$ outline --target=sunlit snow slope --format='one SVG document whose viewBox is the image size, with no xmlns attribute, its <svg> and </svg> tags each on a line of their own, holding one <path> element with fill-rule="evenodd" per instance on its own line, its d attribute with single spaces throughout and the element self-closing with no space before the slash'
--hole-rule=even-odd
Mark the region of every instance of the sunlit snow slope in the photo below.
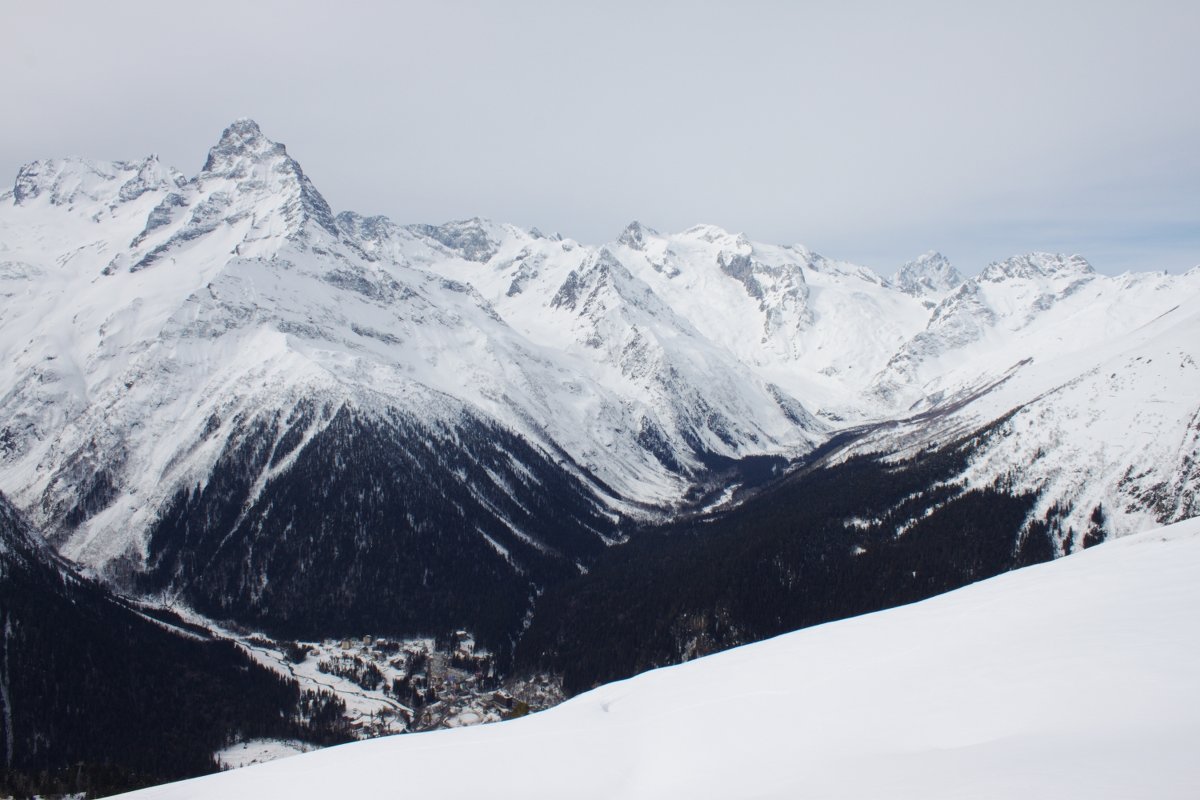
<svg viewBox="0 0 1200 800">
<path fill-rule="evenodd" d="M 375 797 L 401 793 L 443 797 L 604 798 L 724 797 L 833 798 L 1194 798 L 1200 788 L 1200 686 L 1200 631 L 1193 614 L 1200 605 L 1200 520 L 1193 520 L 1105 544 L 1052 563 L 1020 570 L 921 603 L 801 631 L 597 689 L 550 711 L 517 721 L 478 728 L 374 740 L 136 793 L 139 798 L 234 798 Z"/>
</svg>

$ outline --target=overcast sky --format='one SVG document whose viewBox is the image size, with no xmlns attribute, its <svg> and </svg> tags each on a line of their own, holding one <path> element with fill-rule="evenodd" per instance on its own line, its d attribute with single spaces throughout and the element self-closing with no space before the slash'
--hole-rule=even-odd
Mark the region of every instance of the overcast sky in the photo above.
<svg viewBox="0 0 1200 800">
<path fill-rule="evenodd" d="M 284 142 L 335 209 L 385 214 L 400 222 L 437 222 L 479 215 L 595 243 L 613 240 L 631 219 L 668 231 L 705 221 L 773 243 L 802 243 L 827 255 L 866 264 L 886 273 L 926 249 L 939 249 L 967 273 L 1018 251 L 1079 251 L 1104 272 L 1143 269 L 1185 270 L 1200 263 L 1200 2 L 880 2 L 711 3 L 425 2 L 32 2 L 1 0 L 0 171 L 7 184 L 24 161 L 66 155 L 128 160 L 153 152 L 192 176 L 226 124 L 240 116 L 256 118 L 269 138 Z"/>
</svg>

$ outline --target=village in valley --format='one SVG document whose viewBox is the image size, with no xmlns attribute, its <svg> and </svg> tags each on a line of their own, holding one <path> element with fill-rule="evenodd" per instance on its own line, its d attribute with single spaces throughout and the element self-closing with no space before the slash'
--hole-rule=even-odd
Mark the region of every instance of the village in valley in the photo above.
<svg viewBox="0 0 1200 800">
<path fill-rule="evenodd" d="M 554 706 L 566 700 L 560 677 L 540 673 L 501 677 L 494 654 L 479 645 L 470 631 L 458 630 L 447 636 L 400 638 L 371 635 L 314 641 L 276 640 L 228 621 L 214 621 L 174 601 L 139 604 L 143 612 L 164 611 L 170 613 L 173 625 L 197 634 L 234 642 L 259 664 L 296 681 L 302 694 L 300 723 L 318 720 L 326 731 L 336 730 L 340 741 L 471 726 L 513 719 Z M 241 738 L 213 754 L 222 768 L 235 768 L 278 759 L 314 749 L 319 745 L 297 740 Z"/>
<path fill-rule="evenodd" d="M 478 646 L 470 632 L 459 630 L 445 640 L 430 638 L 399 639 L 371 636 L 314 642 L 278 642 L 256 635 L 236 638 L 259 662 L 299 680 L 302 689 L 332 692 L 345 703 L 351 734 L 356 738 L 468 726 L 514 718 L 557 704 L 564 699 L 560 683 L 543 675 L 502 681 L 497 675 L 494 656 Z"/>
</svg>

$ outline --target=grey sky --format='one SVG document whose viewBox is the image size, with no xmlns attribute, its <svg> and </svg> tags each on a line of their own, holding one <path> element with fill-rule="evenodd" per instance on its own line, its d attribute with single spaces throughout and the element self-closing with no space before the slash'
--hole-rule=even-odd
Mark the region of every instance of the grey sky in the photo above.
<svg viewBox="0 0 1200 800">
<path fill-rule="evenodd" d="M 0 144 L 0 173 L 7 184 L 24 161 L 67 154 L 112 159 L 157 154 L 192 175 L 225 125 L 237 116 L 255 117 L 269 137 L 285 142 L 335 209 L 387 214 L 399 222 L 434 222 L 479 215 L 595 242 L 612 239 L 633 218 L 665 231 L 707 221 L 767 242 L 795 242 L 887 272 L 923 250 L 940 249 L 967 273 L 1006 255 L 1038 249 L 1080 252 L 1106 273 L 1131 268 L 1183 270 L 1200 263 L 1200 10 L 1199 2 L 608 3 L 96 2 L 0 2 L 0 104 L 5 122 Z"/>
</svg>

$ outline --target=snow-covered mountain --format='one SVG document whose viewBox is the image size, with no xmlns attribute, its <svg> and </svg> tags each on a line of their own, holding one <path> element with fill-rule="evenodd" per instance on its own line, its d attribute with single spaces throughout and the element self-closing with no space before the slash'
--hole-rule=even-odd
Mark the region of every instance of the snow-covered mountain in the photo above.
<svg viewBox="0 0 1200 800">
<path fill-rule="evenodd" d="M 891 278 L 796 247 L 763 245 L 709 225 L 666 236 L 634 222 L 615 241 L 596 247 L 484 220 L 413 226 L 331 209 L 294 159 L 247 119 L 227 128 L 194 178 L 149 159 L 106 163 L 62 159 L 26 165 L 0 203 L 0 485 L 68 557 L 132 588 L 181 596 L 206 613 L 316 635 L 347 626 L 466 626 L 495 641 L 513 636 L 543 587 L 583 571 L 638 521 L 721 499 L 752 457 L 798 458 L 854 429 L 873 431 L 857 451 L 929 447 L 935 439 L 984 427 L 1020 407 L 1007 424 L 1037 426 L 1036 447 L 992 447 L 971 463 L 981 482 L 1014 471 L 1046 508 L 1065 503 L 1082 516 L 1103 500 L 1118 529 L 1195 513 L 1195 340 L 1175 320 L 1195 317 L 1200 274 L 1101 276 L 1080 258 L 1037 254 L 1010 259 L 964 280 L 942 256 L 926 253 Z M 1166 405 L 1143 403 L 1142 367 L 1152 364 L 1156 391 Z M 1083 453 L 1083 472 L 1069 479 L 1061 465 Z M 1090 445 L 1068 435 L 1078 423 L 1095 439 Z M 1108 394 L 1092 390 L 1106 373 L 1116 376 Z"/>
<path fill-rule="evenodd" d="M 469 729 L 394 737 L 349 745 L 136 793 L 136 798 L 290 798 L 379 795 L 397 791 L 452 797 L 611 798 L 691 797 L 986 798 L 1192 798 L 1200 779 L 1194 751 L 1200 736 L 1200 632 L 1193 618 L 1200 596 L 1200 521 L 1194 520 L 1110 543 L 1052 563 L 1007 574 L 924 602 L 793 633 L 603 687 L 526 719 Z"/>
<path fill-rule="evenodd" d="M 1160 274 L 1128 274 L 1113 278 L 1096 275 L 1082 259 L 1034 255 L 994 264 L 941 303 L 929 328 L 909 341 L 876 383 L 877 390 L 915 383 L 899 375 L 929 377 L 911 415 L 877 428 L 842 454 L 870 452 L 906 456 L 1002 420 L 1002 424 L 978 443 L 963 480 L 970 486 L 1003 483 L 1014 491 L 1040 493 L 1039 518 L 1055 506 L 1076 537 L 1065 549 L 1079 545 L 1091 515 L 1103 507 L 1110 533 L 1121 535 L 1154 523 L 1188 518 L 1197 514 L 1200 412 L 1200 308 L 1195 291 L 1199 269 L 1178 278 Z M 955 333 L 936 338 L 939 328 Z M 909 388 L 904 399 L 918 396 Z"/>
</svg>

